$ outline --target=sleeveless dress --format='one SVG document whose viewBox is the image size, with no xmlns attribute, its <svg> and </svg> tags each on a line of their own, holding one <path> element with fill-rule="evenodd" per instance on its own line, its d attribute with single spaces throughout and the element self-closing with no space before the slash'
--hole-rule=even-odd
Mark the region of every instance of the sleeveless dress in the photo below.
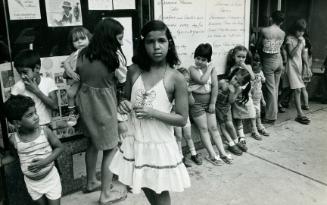
<svg viewBox="0 0 327 205">
<path fill-rule="evenodd" d="M 182 157 L 179 151 L 173 132 L 173 127 L 157 119 L 138 119 L 133 111 L 129 116 L 128 124 L 129 124 L 128 136 L 123 140 L 122 145 L 114 156 L 110 166 L 110 170 L 119 177 L 119 181 L 131 187 L 134 193 L 139 193 L 142 188 L 149 188 L 159 194 L 163 191 L 183 192 L 184 188 L 190 187 L 190 179 L 187 171 L 182 161 Z M 141 74 L 135 82 L 132 88 L 131 102 L 133 106 L 139 106 L 152 107 L 162 112 L 170 113 L 172 108 L 172 103 L 170 102 L 165 89 L 163 79 L 162 79 L 150 89 L 146 92 Z"/>
</svg>

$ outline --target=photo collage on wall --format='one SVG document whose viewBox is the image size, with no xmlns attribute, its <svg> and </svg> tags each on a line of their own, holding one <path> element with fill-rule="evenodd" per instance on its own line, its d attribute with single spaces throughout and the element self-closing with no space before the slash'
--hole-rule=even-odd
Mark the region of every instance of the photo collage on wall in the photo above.
<svg viewBox="0 0 327 205">
<path fill-rule="evenodd" d="M 67 122 L 69 113 L 68 106 L 68 101 L 67 92 L 68 86 L 66 83 L 66 79 L 63 78 L 64 68 L 62 67 L 62 63 L 68 56 L 59 56 L 53 57 L 41 58 L 41 68 L 40 72 L 42 76 L 53 78 L 58 88 L 56 92 L 58 101 L 58 109 L 53 111 L 52 112 L 52 119 L 51 126 L 55 135 L 59 138 L 66 138 L 72 136 L 81 134 L 81 132 L 78 128 L 78 124 L 76 127 L 72 127 L 68 126 Z M 17 72 L 12 70 L 10 63 L 0 64 L 0 70 L 1 86 L 2 96 L 5 102 L 9 97 L 11 92 L 11 88 L 20 78 Z"/>
</svg>

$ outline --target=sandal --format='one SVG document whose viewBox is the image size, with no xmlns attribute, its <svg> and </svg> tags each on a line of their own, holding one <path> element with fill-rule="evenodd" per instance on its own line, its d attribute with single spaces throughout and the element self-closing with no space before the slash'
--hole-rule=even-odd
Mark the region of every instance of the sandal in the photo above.
<svg viewBox="0 0 327 205">
<path fill-rule="evenodd" d="M 264 136 L 270 136 L 270 135 L 264 128 L 257 131 L 259 132 L 259 133 Z"/>
<path fill-rule="evenodd" d="M 295 118 L 295 122 L 296 121 L 302 124 L 307 125 L 311 122 L 310 121 L 306 116 L 299 116 Z"/>
<path fill-rule="evenodd" d="M 251 134 L 252 138 L 254 138 L 256 140 L 261 141 L 262 139 L 262 138 L 259 134 L 259 133 L 254 132 Z"/>
<path fill-rule="evenodd" d="M 247 149 L 245 138 L 243 137 L 239 137 L 238 141 L 239 141 L 237 144 L 237 145 L 243 152 L 247 152 L 248 148 Z"/>
<path fill-rule="evenodd" d="M 232 164 L 231 158 L 230 160 L 226 155 L 221 155 L 220 158 L 227 164 Z"/>
<path fill-rule="evenodd" d="M 223 165 L 222 161 L 219 156 L 214 157 L 216 158 L 211 158 L 210 156 L 206 156 L 205 159 L 211 163 L 216 166 L 222 166 Z"/>
</svg>

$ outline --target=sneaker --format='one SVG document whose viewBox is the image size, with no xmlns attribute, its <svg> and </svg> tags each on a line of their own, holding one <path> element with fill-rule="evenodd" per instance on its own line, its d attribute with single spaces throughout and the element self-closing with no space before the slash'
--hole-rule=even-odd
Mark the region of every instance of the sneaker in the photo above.
<svg viewBox="0 0 327 205">
<path fill-rule="evenodd" d="M 189 160 L 184 157 L 183 160 L 182 160 L 185 166 L 185 167 L 189 168 L 187 167 L 192 167 L 192 165 L 190 161 L 191 160 Z"/>
<path fill-rule="evenodd" d="M 242 149 L 241 151 L 237 145 L 232 145 L 234 146 L 230 146 L 227 148 L 231 153 L 239 156 L 242 155 Z"/>
<path fill-rule="evenodd" d="M 258 134 L 260 133 L 255 133 L 254 131 L 251 135 L 251 137 L 255 139 L 256 140 L 257 140 L 261 141 L 262 139 L 262 137 Z"/>
<path fill-rule="evenodd" d="M 239 143 L 238 141 L 237 145 L 243 152 L 247 152 L 248 148 L 247 148 L 245 139 L 243 138 L 244 139 L 240 138 L 239 139 Z"/>
<path fill-rule="evenodd" d="M 270 135 L 264 128 L 257 131 L 259 132 L 259 133 L 264 136 L 270 136 Z"/>
<path fill-rule="evenodd" d="M 205 159 L 209 162 L 216 166 L 222 166 L 223 165 L 223 161 L 221 160 L 219 156 L 215 156 L 214 158 L 209 157 L 211 156 L 206 156 Z"/>
<path fill-rule="evenodd" d="M 199 154 L 195 154 L 197 155 L 193 155 L 192 154 L 191 159 L 194 163 L 198 165 L 202 165 L 202 159 Z"/>
</svg>

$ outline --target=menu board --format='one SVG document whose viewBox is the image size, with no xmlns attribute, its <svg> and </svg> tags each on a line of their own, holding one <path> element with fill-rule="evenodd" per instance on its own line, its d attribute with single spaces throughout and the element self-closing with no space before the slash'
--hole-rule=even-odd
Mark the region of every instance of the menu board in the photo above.
<svg viewBox="0 0 327 205">
<path fill-rule="evenodd" d="M 181 66 L 188 67 L 194 64 L 194 52 L 197 46 L 202 43 L 210 43 L 213 48 L 212 62 L 217 70 L 218 74 L 222 74 L 225 70 L 226 58 L 228 51 L 236 45 L 243 45 L 248 47 L 249 35 L 250 1 L 251 0 L 204 0 L 200 1 L 186 0 L 155 0 L 154 8 L 155 14 L 155 19 L 162 20 L 166 23 L 172 33 L 178 54 L 181 61 Z"/>
</svg>

